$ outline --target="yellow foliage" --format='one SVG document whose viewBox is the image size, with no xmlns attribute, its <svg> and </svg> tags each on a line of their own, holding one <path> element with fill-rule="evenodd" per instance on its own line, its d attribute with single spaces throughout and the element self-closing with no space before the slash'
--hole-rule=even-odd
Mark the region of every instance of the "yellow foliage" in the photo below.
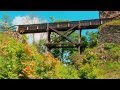
<svg viewBox="0 0 120 90">
<path fill-rule="evenodd" d="M 6 53 L 8 52 L 4 51 L 0 53 L 3 53 L 0 55 L 5 56 L 8 54 Z"/>
<path fill-rule="evenodd" d="M 31 61 L 29 65 L 33 67 L 37 66 L 36 65 L 35 61 Z"/>
<path fill-rule="evenodd" d="M 0 58 L 5 59 L 3 58 L 7 59 L 3 61 L 3 65 L 4 63 L 6 67 L 8 62 L 8 60 L 10 65 L 7 66 L 10 66 L 14 69 L 11 69 L 11 72 L 15 75 L 16 75 L 17 78 L 27 78 L 31 79 L 46 78 L 52 79 L 55 78 L 61 78 L 61 76 L 59 75 L 61 71 L 61 62 L 50 53 L 39 54 L 37 50 L 34 46 L 26 44 L 27 43 L 23 43 L 15 40 L 13 36 L 13 38 L 10 36 L 6 36 L 2 39 L 0 39 L 0 57 L 2 54 L 2 58 L 1 56 Z M 8 68 L 5 68 L 5 70 L 9 70 L 8 69 Z M 5 76 L 6 74 L 7 71 L 5 72 Z M 3 68 L 4 70 L 4 66 Z M 14 79 L 14 76 L 13 77 Z"/>
<path fill-rule="evenodd" d="M 60 64 L 60 61 L 56 58 L 52 57 L 54 56 L 49 53 L 45 55 L 46 57 L 47 63 L 54 66 L 57 64 Z"/>
<path fill-rule="evenodd" d="M 23 68 L 22 72 L 29 75 L 29 73 L 30 75 L 33 71 L 30 66 L 25 66 L 25 68 Z"/>
<path fill-rule="evenodd" d="M 25 76 L 22 74 L 17 75 L 20 77 Z"/>
<path fill-rule="evenodd" d="M 24 49 L 25 49 L 25 54 L 30 55 L 30 56 L 34 54 L 33 53 L 31 49 L 30 50 L 30 46 L 29 48 L 27 44 Z"/>
<path fill-rule="evenodd" d="M 27 60 L 23 61 L 20 63 L 26 66 L 22 69 L 22 73 L 29 78 L 37 78 L 33 75 L 35 75 L 35 71 L 36 63 L 35 61 L 34 61 Z"/>
</svg>

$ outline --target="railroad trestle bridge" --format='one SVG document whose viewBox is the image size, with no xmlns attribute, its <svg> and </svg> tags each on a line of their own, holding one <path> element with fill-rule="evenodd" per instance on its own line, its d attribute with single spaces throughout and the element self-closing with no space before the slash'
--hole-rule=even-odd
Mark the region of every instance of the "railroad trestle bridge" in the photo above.
<svg viewBox="0 0 120 90">
<path fill-rule="evenodd" d="M 49 52 L 52 48 L 71 48 L 75 47 L 79 49 L 78 50 L 80 53 L 81 39 L 81 31 L 84 29 L 95 29 L 99 27 L 101 25 L 114 19 L 112 18 L 105 18 L 103 19 L 93 19 L 89 20 L 73 21 L 58 22 L 52 23 L 47 23 L 37 24 L 21 25 L 17 25 L 18 27 L 18 31 L 20 34 L 35 33 L 40 33 L 47 32 L 47 41 L 46 45 L 48 49 Z M 62 39 L 60 39 L 58 43 L 52 43 L 51 40 L 51 32 L 54 32 L 58 34 L 60 38 L 61 37 L 62 37 L 68 41 L 67 43 L 60 43 L 61 40 L 62 42 Z M 75 42 L 71 39 L 69 37 L 74 31 L 78 30 L 79 30 L 79 34 L 77 35 L 79 35 L 78 42 Z M 64 33 L 59 32 L 61 31 Z"/>
</svg>

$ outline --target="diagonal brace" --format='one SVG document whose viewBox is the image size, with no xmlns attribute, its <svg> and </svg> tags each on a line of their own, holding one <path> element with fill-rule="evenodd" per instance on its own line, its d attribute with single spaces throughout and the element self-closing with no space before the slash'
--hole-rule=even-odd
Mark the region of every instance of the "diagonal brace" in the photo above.
<svg viewBox="0 0 120 90">
<path fill-rule="evenodd" d="M 80 25 L 75 25 L 75 26 L 69 29 L 63 33 L 64 35 L 68 33 L 68 31 L 69 31 L 77 27 L 78 26 Z M 69 36 L 69 35 L 68 34 L 68 36 Z M 58 36 L 58 38 L 59 38 L 59 37 Z"/>
<path fill-rule="evenodd" d="M 55 29 L 54 29 L 50 27 L 49 28 L 59 35 L 66 39 L 70 42 L 74 44 L 75 42 L 70 39 L 67 37 L 63 35 Z"/>
<path fill-rule="evenodd" d="M 80 25 L 75 25 L 75 26 L 69 29 L 63 33 L 64 35 L 68 33 L 68 31 L 69 31 L 77 27 L 78 26 Z M 66 37 L 73 33 L 75 30 L 74 30 L 67 35 L 66 36 Z M 64 39 L 60 39 L 58 42 L 62 41 Z M 58 39 L 60 37 L 59 35 Z"/>
<path fill-rule="evenodd" d="M 75 30 L 74 30 L 69 33 L 70 34 L 65 35 L 66 37 L 72 34 Z M 62 41 L 63 39 L 62 37 L 58 42 Z M 64 33 L 63 32 L 63 34 L 64 34 Z"/>
</svg>

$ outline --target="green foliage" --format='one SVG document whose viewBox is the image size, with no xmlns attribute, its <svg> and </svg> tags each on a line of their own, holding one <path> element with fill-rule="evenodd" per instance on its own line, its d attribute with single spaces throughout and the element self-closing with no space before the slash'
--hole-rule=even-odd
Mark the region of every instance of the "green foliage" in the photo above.
<svg viewBox="0 0 120 90">
<path fill-rule="evenodd" d="M 92 51 L 88 51 L 91 49 L 88 50 L 87 49 L 83 55 L 77 55 L 72 57 L 76 57 L 71 59 L 73 60 L 71 61 L 75 62 L 73 64 L 75 65 L 79 72 L 79 77 L 82 79 L 96 79 L 100 78 L 98 79 L 103 78 L 104 70 L 98 68 L 99 64 L 100 66 L 102 62 L 98 60 L 97 54 L 96 56 Z"/>
<path fill-rule="evenodd" d="M 0 31 L 5 31 L 10 30 L 8 31 L 13 30 L 12 23 L 11 22 L 11 18 L 6 14 L 4 14 L 0 20 Z"/>
<path fill-rule="evenodd" d="M 43 40 L 44 41 L 39 41 L 35 46 L 31 45 L 28 45 L 26 41 L 28 39 L 27 38 L 24 34 L 20 40 L 17 40 L 12 34 L 10 35 L 4 33 L 0 33 L 0 79 L 80 79 L 78 78 L 85 79 L 94 79 L 113 78 L 120 78 L 120 62 L 119 64 L 120 56 L 120 45 L 111 43 L 106 43 L 101 46 L 102 45 L 97 45 L 97 33 L 90 32 L 92 33 L 88 33 L 89 41 L 87 41 L 87 38 L 82 36 L 82 54 L 78 54 L 76 51 L 75 53 L 73 48 L 69 49 L 63 49 L 53 50 L 52 52 L 57 58 L 59 55 L 62 60 L 72 59 L 71 60 L 70 64 L 64 64 L 59 61 L 59 60 L 49 53 L 42 53 L 45 52 L 45 47 L 42 45 L 46 42 Z M 74 38 L 74 41 L 77 41 L 76 37 L 78 37 L 76 33 L 72 35 L 71 34 L 70 38 Z M 54 42 L 57 42 L 60 38 L 57 41 L 56 37 L 58 36 L 53 35 Z M 69 59 L 68 57 L 70 55 L 73 54 Z M 65 39 L 64 42 L 68 42 Z M 66 53 L 68 56 L 66 57 L 65 58 Z"/>
<path fill-rule="evenodd" d="M 82 44 L 81 45 L 81 52 L 83 52 L 88 46 L 88 42 L 86 37 L 84 36 L 82 36 L 81 39 Z"/>
<path fill-rule="evenodd" d="M 47 40 L 42 39 L 44 40 L 39 40 L 39 42 L 37 43 L 35 43 L 35 45 L 39 53 L 45 53 L 46 47 L 45 45 L 46 41 Z"/>
<path fill-rule="evenodd" d="M 31 45 L 26 44 L 28 43 L 23 43 L 23 41 L 19 41 L 11 35 L 8 35 L 4 33 L 1 33 L 0 36 L 0 72 L 1 70 L 0 77 L 2 79 L 77 79 L 81 78 L 82 79 L 92 79 L 111 78 L 119 78 L 120 74 L 120 69 L 119 67 L 120 65 L 118 61 L 119 61 L 120 49 L 119 51 L 120 46 L 118 44 L 108 43 L 110 44 L 107 43 L 101 46 L 99 46 L 92 48 L 86 48 L 82 54 L 81 55 L 76 52 L 75 51 L 73 56 L 71 56 L 71 64 L 65 64 L 61 63 L 58 59 L 54 57 L 49 53 L 42 54 L 38 53 L 38 51 L 35 46 Z M 22 40 L 26 40 L 26 36 L 24 36 Z M 106 62 L 103 60 L 105 59 L 101 57 L 106 57 Z"/>
<path fill-rule="evenodd" d="M 92 48 L 97 45 L 97 41 L 98 43 L 97 39 L 98 35 L 97 32 L 91 32 L 87 33 L 89 39 L 88 40 L 86 36 L 82 36 L 81 39 L 81 43 L 82 41 L 81 46 L 81 52 L 82 52 L 88 47 Z M 58 49 L 52 49 L 52 54 L 56 57 L 58 57 L 63 63 L 64 61 L 65 60 L 69 60 L 70 56 L 73 54 L 76 49 L 77 48 L 60 48 Z M 67 44 L 68 41 L 61 37 L 58 38 L 59 35 L 55 34 L 57 33 L 53 33 L 52 32 L 51 37 L 53 43 L 58 43 L 59 40 L 62 40 L 61 43 L 64 42 L 65 43 L 66 42 Z M 71 39 L 75 42 L 78 42 L 78 36 L 79 38 L 78 32 L 76 32 L 72 33 L 69 37 Z M 49 18 L 52 20 L 50 21 L 55 22 L 59 22 L 66 21 L 68 20 L 55 20 L 55 18 L 53 16 Z M 68 55 L 69 56 L 65 57 L 66 53 Z M 61 32 L 59 33 L 63 33 L 65 32 Z"/>
<path fill-rule="evenodd" d="M 91 66 L 91 64 L 85 64 L 84 66 L 80 68 L 79 73 L 79 77 L 83 79 L 98 79 L 103 78 L 103 75 L 104 71 L 95 67 L 96 66 Z"/>
<path fill-rule="evenodd" d="M 101 66 L 99 66 L 99 68 L 104 70 L 104 78 L 107 79 L 120 79 L 120 62 L 114 62 L 108 61 L 110 62 L 106 62 Z"/>
<path fill-rule="evenodd" d="M 55 20 L 54 16 L 51 16 L 50 19 L 53 23 Z"/>
<path fill-rule="evenodd" d="M 65 60 L 69 60 L 69 56 L 72 54 L 75 49 L 71 48 L 60 48 L 56 49 L 52 49 L 52 51 L 51 51 L 54 56 L 60 59 L 60 62 L 61 60 L 64 64 L 65 62 Z M 51 39 L 52 43 L 59 43 L 59 39 L 60 40 L 63 40 L 61 41 L 60 42 L 61 43 L 65 43 L 66 42 L 67 44 L 68 41 L 64 39 L 66 38 L 60 37 L 59 36 L 59 35 L 53 32 L 51 34 Z M 56 20 L 52 15 L 50 18 L 53 23 L 64 22 L 70 21 L 68 20 Z M 78 41 L 76 37 L 78 37 L 77 33 L 76 32 L 74 33 L 68 37 L 75 40 L 73 41 L 75 41 L 79 42 Z M 65 33 L 63 32 L 65 31 L 60 31 L 61 34 Z M 66 57 L 66 55 L 67 55 L 67 56 Z"/>
<path fill-rule="evenodd" d="M 109 53 L 113 59 L 114 60 L 118 61 L 119 59 L 120 61 L 120 47 L 114 47 L 116 48 L 112 48 Z"/>
<path fill-rule="evenodd" d="M 12 59 L 1 57 L 0 60 L 1 64 L 0 65 L 0 72 L 1 70 L 0 77 L 2 79 L 17 79 L 20 77 L 18 75 L 22 67 L 19 61 L 20 60 L 16 60 L 14 59 L 16 58 Z"/>
<path fill-rule="evenodd" d="M 73 66 L 61 65 L 59 73 L 59 77 L 61 77 L 63 79 L 79 79 L 79 76 L 78 72 Z"/>
<path fill-rule="evenodd" d="M 71 56 L 72 66 L 73 64 L 78 71 L 79 69 L 79 77 L 82 79 L 96 79 L 113 78 L 120 78 L 119 66 L 120 66 L 119 62 L 120 58 L 120 46 L 119 44 L 111 43 L 106 43 L 104 44 L 96 46 L 98 47 L 90 48 L 86 48 L 84 52 L 80 55 L 79 53 L 75 53 Z"/>
<path fill-rule="evenodd" d="M 105 49 L 108 50 L 108 54 L 111 61 L 112 60 L 116 61 L 120 60 L 120 46 L 114 43 L 106 43 L 105 45 Z"/>
<path fill-rule="evenodd" d="M 96 32 L 87 32 L 88 38 L 89 38 L 88 43 L 88 47 L 92 48 L 96 46 L 98 42 L 98 33 Z"/>
<path fill-rule="evenodd" d="M 50 20 L 55 23 L 56 22 L 66 22 L 70 20 L 58 20 L 60 19 L 56 20 L 54 16 L 50 16 Z"/>
<path fill-rule="evenodd" d="M 104 48 L 105 50 L 109 50 L 115 47 L 117 45 L 113 43 L 105 43 L 105 47 Z"/>
<path fill-rule="evenodd" d="M 75 78 L 79 78 L 77 72 L 77 70 L 73 67 L 71 65 L 71 67 L 67 65 L 65 66 L 56 58 L 53 57 L 50 53 L 40 54 L 39 55 L 38 51 L 35 46 L 31 45 L 26 44 L 28 43 L 23 43 L 23 41 L 19 41 L 15 39 L 12 35 L 8 35 L 4 33 L 0 34 L 0 68 L 1 73 L 0 74 L 0 78 L 3 79 L 64 79 Z M 20 40 L 24 40 L 27 38 L 23 37 L 24 38 Z"/>
</svg>

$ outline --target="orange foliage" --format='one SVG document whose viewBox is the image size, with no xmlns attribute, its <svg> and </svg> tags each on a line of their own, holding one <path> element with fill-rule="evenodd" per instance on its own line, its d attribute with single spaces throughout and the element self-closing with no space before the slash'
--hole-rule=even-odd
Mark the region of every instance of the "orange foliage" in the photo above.
<svg viewBox="0 0 120 90">
<path fill-rule="evenodd" d="M 25 66 L 25 69 L 24 67 L 22 71 L 24 74 L 31 75 L 29 74 L 33 73 L 33 71 L 31 67 L 29 66 Z"/>
<path fill-rule="evenodd" d="M 6 56 L 7 55 L 6 51 L 5 51 L 1 52 L 2 57 L 3 56 Z"/>
<path fill-rule="evenodd" d="M 59 70 L 60 66 L 60 62 L 56 57 L 55 59 L 51 53 L 47 53 L 46 55 L 45 53 L 45 58 L 43 62 L 44 64 L 43 68 L 44 67 L 46 67 L 44 68 L 49 67 L 49 71 L 48 72 L 47 71 L 45 75 L 46 77 L 55 78 L 59 78 L 58 73 L 60 72 L 56 70 Z"/>
<path fill-rule="evenodd" d="M 48 60 L 46 62 L 52 66 L 54 66 L 61 63 L 60 62 L 57 58 L 52 57 L 54 56 L 50 54 L 52 53 L 48 53 L 44 56 L 46 56 L 46 60 Z"/>
<path fill-rule="evenodd" d="M 25 54 L 30 55 L 30 56 L 34 54 L 33 53 L 31 49 L 29 48 L 31 47 L 25 46 L 25 50 L 24 48 L 25 52 Z"/>
<path fill-rule="evenodd" d="M 22 69 L 22 73 L 29 78 L 33 78 L 32 79 L 37 77 L 34 76 L 35 72 L 36 62 L 35 61 L 31 61 L 27 60 L 23 62 L 20 63 L 26 66 Z M 20 76 L 21 76 L 21 75 L 20 74 Z"/>
<path fill-rule="evenodd" d="M 33 61 L 31 61 L 29 65 L 33 67 L 37 66 L 35 65 L 37 64 Z"/>
<path fill-rule="evenodd" d="M 0 53 L 2 56 L 6 56 L 7 54 L 8 53 L 4 50 L 6 46 L 1 44 L 0 47 L 1 50 Z"/>
</svg>

